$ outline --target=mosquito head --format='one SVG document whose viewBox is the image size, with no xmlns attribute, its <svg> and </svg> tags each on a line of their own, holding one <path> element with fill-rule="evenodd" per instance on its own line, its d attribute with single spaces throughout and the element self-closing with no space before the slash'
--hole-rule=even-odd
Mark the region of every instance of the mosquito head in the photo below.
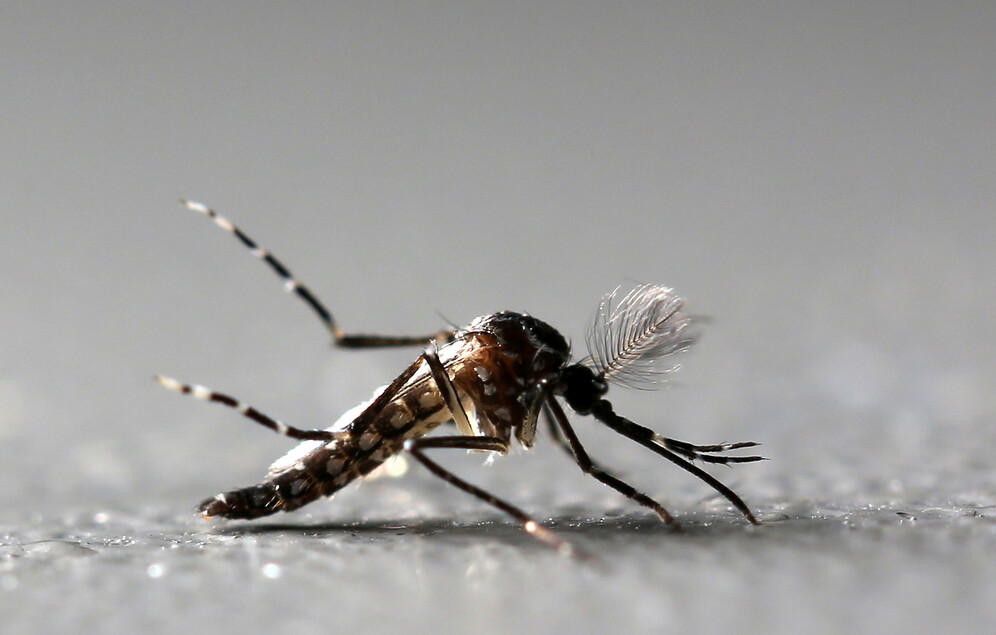
<svg viewBox="0 0 996 635">
<path fill-rule="evenodd" d="M 608 390 L 608 385 L 605 380 L 596 375 L 592 369 L 582 364 L 574 364 L 563 369 L 560 376 L 560 382 L 554 387 L 554 392 L 563 396 L 571 408 L 580 414 L 585 415 L 590 414 L 594 406 Z"/>
</svg>

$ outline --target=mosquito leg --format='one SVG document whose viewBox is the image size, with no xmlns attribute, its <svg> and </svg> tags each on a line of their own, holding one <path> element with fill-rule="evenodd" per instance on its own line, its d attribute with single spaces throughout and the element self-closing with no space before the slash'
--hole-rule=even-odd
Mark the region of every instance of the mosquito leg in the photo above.
<svg viewBox="0 0 996 635">
<path fill-rule="evenodd" d="M 544 402 L 543 407 L 543 415 L 551 436 L 556 444 L 573 460 L 576 461 L 576 458 L 570 444 L 565 440 L 555 419 L 553 414 L 548 405 Z M 591 464 L 600 469 L 602 468 L 598 463 L 592 460 Z"/>
<path fill-rule="evenodd" d="M 433 448 L 448 448 L 492 451 L 504 453 L 508 450 L 508 443 L 496 437 L 447 436 L 443 437 L 409 439 L 405 444 L 405 449 L 432 473 L 445 481 L 506 513 L 521 523 L 527 533 L 549 547 L 564 555 L 578 555 L 573 545 L 560 537 L 553 531 L 542 525 L 522 510 L 478 487 L 458 477 L 427 457 L 422 450 Z"/>
<path fill-rule="evenodd" d="M 591 412 L 596 418 L 612 429 L 633 440 L 691 473 L 711 486 L 731 503 L 753 524 L 760 524 L 744 501 L 727 486 L 711 475 L 674 452 L 666 448 L 657 441 L 658 436 L 651 430 L 616 414 L 607 400 L 601 399 L 592 407 Z"/>
<path fill-rule="evenodd" d="M 653 510 L 667 525 L 679 526 L 669 512 L 660 504 L 648 496 L 640 492 L 625 482 L 597 466 L 591 459 L 585 450 L 559 404 L 552 396 L 547 398 L 544 407 L 554 434 L 559 440 L 558 426 L 566 438 L 566 442 L 561 444 L 570 453 L 582 471 L 634 501 Z"/>
<path fill-rule="evenodd" d="M 433 340 L 427 348 L 423 356 L 429 368 L 430 374 L 439 389 L 460 433 L 467 436 L 480 437 L 482 433 L 475 420 L 472 424 L 460 400 L 455 387 L 438 356 L 436 344 Z"/>
<path fill-rule="evenodd" d="M 335 345 L 347 348 L 360 348 L 423 345 L 427 340 L 442 341 L 451 341 L 454 331 L 447 328 L 431 335 L 421 336 L 389 336 L 358 334 L 346 334 L 340 329 L 331 313 L 309 288 L 298 281 L 287 267 L 267 250 L 259 245 L 238 227 L 230 221 L 202 203 L 181 199 L 182 204 L 191 210 L 205 215 L 212 219 L 218 226 L 232 234 L 254 255 L 266 263 L 284 282 L 285 291 L 294 293 L 311 308 L 331 334 Z"/>
<path fill-rule="evenodd" d="M 343 438 L 342 433 L 316 429 L 302 429 L 287 425 L 259 411 L 253 407 L 229 395 L 217 392 L 200 385 L 186 384 L 169 377 L 157 375 L 153 378 L 169 390 L 183 394 L 188 394 L 200 400 L 218 403 L 238 411 L 244 416 L 282 435 L 301 440 L 331 441 Z M 401 388 L 418 370 L 423 360 L 421 356 L 377 396 L 369 406 L 357 417 L 357 421 L 362 419 L 375 417 L 396 395 Z"/>
<path fill-rule="evenodd" d="M 216 402 L 238 411 L 244 416 L 282 435 L 301 440 L 313 440 L 330 441 L 338 438 L 335 433 L 325 430 L 306 430 L 290 426 L 268 416 L 246 403 L 226 394 L 213 391 L 203 386 L 191 384 L 185 384 L 168 377 L 157 375 L 153 378 L 169 390 L 184 394 L 188 394 L 200 400 Z"/>
</svg>

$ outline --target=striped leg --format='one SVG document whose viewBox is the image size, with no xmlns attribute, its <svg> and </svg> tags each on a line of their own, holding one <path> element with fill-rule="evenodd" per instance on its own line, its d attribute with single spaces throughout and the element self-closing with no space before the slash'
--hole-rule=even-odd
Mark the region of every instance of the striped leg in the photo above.
<svg viewBox="0 0 996 635">
<path fill-rule="evenodd" d="M 441 341 L 451 341 L 454 330 L 446 329 L 434 334 L 425 336 L 389 336 L 358 334 L 346 334 L 340 329 L 331 313 L 317 297 L 304 285 L 298 281 L 287 267 L 230 221 L 202 203 L 181 199 L 181 203 L 191 210 L 205 215 L 212 219 L 218 226 L 232 234 L 255 256 L 263 261 L 279 276 L 283 279 L 285 291 L 294 293 L 312 309 L 333 337 L 334 345 L 347 348 L 359 348 L 422 345 L 428 340 Z"/>
<path fill-rule="evenodd" d="M 244 416 L 282 435 L 301 440 L 309 440 L 330 441 L 340 438 L 342 434 L 318 429 L 306 430 L 290 426 L 270 417 L 244 402 L 226 394 L 217 392 L 200 385 L 182 383 L 169 377 L 157 375 L 153 378 L 169 390 L 183 394 L 188 394 L 200 400 L 218 403 L 238 411 Z"/>
<path fill-rule="evenodd" d="M 183 383 L 169 377 L 157 375 L 153 378 L 169 390 L 183 394 L 188 394 L 200 400 L 218 403 L 238 411 L 246 417 L 280 434 L 299 440 L 308 440 L 329 441 L 341 439 L 347 433 L 315 429 L 302 429 L 287 425 L 262 413 L 246 403 L 226 394 L 217 392 L 200 385 Z M 378 395 L 373 401 L 357 418 L 358 423 L 374 418 L 392 400 L 401 388 L 418 370 L 423 360 L 421 356 Z"/>
</svg>

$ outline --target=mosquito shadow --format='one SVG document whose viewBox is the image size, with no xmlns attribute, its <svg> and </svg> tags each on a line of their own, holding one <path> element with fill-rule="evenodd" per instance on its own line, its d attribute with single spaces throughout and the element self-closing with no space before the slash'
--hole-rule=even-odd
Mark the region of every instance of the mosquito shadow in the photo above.
<svg viewBox="0 0 996 635">
<path fill-rule="evenodd" d="M 211 533 L 228 536 L 258 536 L 276 534 L 286 534 L 301 538 L 361 537 L 365 540 L 394 539 L 400 535 L 427 537 L 462 542 L 466 539 L 488 539 L 515 544 L 534 544 L 543 548 L 517 524 L 501 516 L 482 518 L 473 522 L 457 522 L 450 518 L 433 518 L 413 520 L 371 520 L 309 524 L 285 523 L 238 523 L 216 528 Z M 587 543 L 602 543 L 627 538 L 659 538 L 678 537 L 719 538 L 758 529 L 733 514 L 721 516 L 714 515 L 682 517 L 680 527 L 663 523 L 657 516 L 648 513 L 608 517 L 574 516 L 560 516 L 545 520 L 543 524 L 569 540 L 580 539 Z"/>
</svg>

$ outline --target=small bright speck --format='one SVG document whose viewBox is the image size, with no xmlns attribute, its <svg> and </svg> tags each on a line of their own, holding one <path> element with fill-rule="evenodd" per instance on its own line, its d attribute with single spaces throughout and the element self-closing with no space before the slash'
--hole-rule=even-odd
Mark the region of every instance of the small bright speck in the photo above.
<svg viewBox="0 0 996 635">
<path fill-rule="evenodd" d="M 161 564 L 155 563 L 148 566 L 147 571 L 147 575 L 151 578 L 156 579 L 160 578 L 164 576 L 166 571 L 165 567 Z"/>
<path fill-rule="evenodd" d="M 281 568 L 278 564 L 272 563 L 266 563 L 262 568 L 262 572 L 263 576 L 269 579 L 276 579 L 282 576 L 282 572 Z"/>
<path fill-rule="evenodd" d="M 202 203 L 195 201 L 187 200 L 182 201 L 189 209 L 202 213 L 207 213 L 208 209 L 206 205 Z"/>
<path fill-rule="evenodd" d="M 408 471 L 408 464 L 404 457 L 397 455 L 386 462 L 385 466 L 386 472 L 389 477 L 401 477 Z"/>
</svg>

